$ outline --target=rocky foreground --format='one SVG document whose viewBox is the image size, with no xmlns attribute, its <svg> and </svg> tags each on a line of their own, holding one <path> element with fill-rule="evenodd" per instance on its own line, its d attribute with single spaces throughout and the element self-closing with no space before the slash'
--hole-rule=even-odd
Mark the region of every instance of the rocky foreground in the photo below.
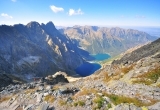
<svg viewBox="0 0 160 110">
<path fill-rule="evenodd" d="M 99 110 L 160 110 L 160 49 L 160 38 L 158 40 L 152 43 L 142 47 L 132 52 L 125 55 L 119 60 L 115 61 L 111 64 L 107 65 L 92 75 L 87 77 L 81 78 L 74 78 L 68 77 L 66 73 L 62 72 L 58 72 L 45 78 L 35 78 L 33 82 L 29 83 L 21 84 L 15 83 L 14 85 L 10 85 L 6 87 L 0 87 L 0 110 Z M 12 81 L 6 76 L 2 76 L 9 81 Z"/>
<path fill-rule="evenodd" d="M 131 64 L 121 65 L 107 65 L 105 68 L 90 76 L 85 78 L 81 78 L 77 81 L 69 82 L 66 77 L 65 73 L 59 72 L 52 76 L 49 76 L 45 78 L 37 79 L 31 83 L 24 84 L 20 85 L 10 85 L 2 89 L 0 93 L 1 97 L 0 104 L 0 110 L 93 110 L 99 109 L 102 110 L 149 110 L 160 110 L 160 58 L 147 57 L 142 59 L 137 62 Z"/>
</svg>

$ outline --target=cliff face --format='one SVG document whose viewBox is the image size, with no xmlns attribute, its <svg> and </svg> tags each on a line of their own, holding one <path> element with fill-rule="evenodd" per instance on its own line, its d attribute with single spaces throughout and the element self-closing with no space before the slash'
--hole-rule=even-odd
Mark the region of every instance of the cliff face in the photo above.
<svg viewBox="0 0 160 110">
<path fill-rule="evenodd" d="M 76 44 L 79 46 L 83 47 L 86 50 L 93 54 L 102 53 L 107 53 L 113 56 L 120 54 L 120 53 L 125 51 L 130 48 L 131 48 L 140 44 L 143 44 L 147 42 L 155 40 L 156 38 L 144 32 L 142 32 L 135 30 L 130 29 L 126 30 L 121 28 L 116 27 L 116 28 L 97 27 L 95 27 L 97 26 L 73 26 L 75 27 L 71 27 L 62 29 L 59 30 L 64 34 L 65 34 L 71 38 L 74 42 Z"/>
<path fill-rule="evenodd" d="M 3 73 L 1 72 L 16 74 L 28 77 L 35 76 L 46 76 L 47 74 L 51 74 L 56 72 L 57 71 L 61 70 L 62 71 L 73 71 L 73 70 L 84 62 L 82 58 L 77 51 L 81 50 L 73 44 L 69 38 L 59 33 L 59 31 L 57 30 L 52 22 L 45 24 L 40 25 L 39 23 L 35 22 L 31 22 L 26 25 L 19 24 L 12 26 L 8 26 L 4 25 L 0 26 L 0 72 Z M 85 53 L 83 50 L 81 52 Z"/>
</svg>

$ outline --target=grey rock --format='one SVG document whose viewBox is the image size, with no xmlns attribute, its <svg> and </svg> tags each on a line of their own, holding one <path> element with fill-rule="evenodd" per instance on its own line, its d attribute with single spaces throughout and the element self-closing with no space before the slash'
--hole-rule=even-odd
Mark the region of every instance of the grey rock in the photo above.
<svg viewBox="0 0 160 110">
<path fill-rule="evenodd" d="M 68 99 L 67 97 L 67 102 L 70 103 L 74 102 L 73 101 L 73 100 L 70 96 Z"/>
<path fill-rule="evenodd" d="M 47 90 L 51 90 L 52 88 L 51 84 L 50 86 L 49 84 L 46 88 Z"/>
<path fill-rule="evenodd" d="M 42 103 L 39 107 L 38 106 L 36 110 L 48 110 L 49 106 L 49 104 L 44 102 L 45 103 Z"/>
<path fill-rule="evenodd" d="M 40 93 L 35 93 L 37 96 L 37 103 L 40 103 L 42 100 L 43 94 L 42 93 L 38 94 Z"/>
<path fill-rule="evenodd" d="M 157 103 L 151 106 L 148 106 L 148 109 L 151 110 L 159 110 L 160 108 L 160 102 L 157 102 Z"/>
<path fill-rule="evenodd" d="M 85 105 L 88 106 L 92 105 L 93 104 L 91 100 L 86 100 Z"/>
<path fill-rule="evenodd" d="M 49 93 L 47 92 L 42 95 L 45 96 L 49 95 Z"/>
<path fill-rule="evenodd" d="M 43 89 L 44 91 L 44 86 L 39 86 L 38 90 L 42 91 Z"/>
<path fill-rule="evenodd" d="M 27 105 L 25 108 L 24 106 L 24 110 L 33 110 L 30 108 L 34 105 L 32 104 Z"/>
<path fill-rule="evenodd" d="M 117 105 L 115 108 L 115 110 L 141 110 L 141 108 L 134 106 L 136 105 L 130 104 L 125 104 L 124 103 Z"/>
</svg>

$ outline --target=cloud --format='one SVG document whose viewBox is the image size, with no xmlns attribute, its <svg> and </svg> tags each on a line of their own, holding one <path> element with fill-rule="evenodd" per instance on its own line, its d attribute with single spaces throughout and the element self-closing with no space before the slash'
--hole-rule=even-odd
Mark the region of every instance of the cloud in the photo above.
<svg viewBox="0 0 160 110">
<path fill-rule="evenodd" d="M 57 7 L 53 5 L 49 7 L 51 8 L 51 10 L 55 13 L 60 12 L 65 10 L 61 7 Z"/>
<path fill-rule="evenodd" d="M 12 19 L 13 17 L 7 14 L 3 13 L 2 12 L 1 16 L 7 18 L 8 19 Z"/>
<path fill-rule="evenodd" d="M 18 0 L 11 0 L 12 2 L 16 2 Z"/>
<path fill-rule="evenodd" d="M 141 15 L 136 15 L 135 18 L 147 18 L 145 16 Z"/>
<path fill-rule="evenodd" d="M 68 12 L 69 16 L 76 15 L 80 15 L 84 14 L 81 10 L 81 9 L 76 10 L 72 9 L 69 9 L 69 14 Z"/>
</svg>

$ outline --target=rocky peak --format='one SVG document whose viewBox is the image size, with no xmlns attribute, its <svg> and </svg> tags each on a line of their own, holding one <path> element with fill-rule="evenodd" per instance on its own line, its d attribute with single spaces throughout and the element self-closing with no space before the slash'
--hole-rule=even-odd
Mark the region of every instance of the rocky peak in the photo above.
<svg viewBox="0 0 160 110">
<path fill-rule="evenodd" d="M 49 21 L 46 25 L 46 27 L 49 27 L 53 29 L 54 28 L 55 30 L 55 26 L 52 21 Z"/>
<path fill-rule="evenodd" d="M 26 25 L 28 28 L 35 28 L 40 26 L 40 24 L 39 23 L 35 21 L 32 21 Z"/>
</svg>

